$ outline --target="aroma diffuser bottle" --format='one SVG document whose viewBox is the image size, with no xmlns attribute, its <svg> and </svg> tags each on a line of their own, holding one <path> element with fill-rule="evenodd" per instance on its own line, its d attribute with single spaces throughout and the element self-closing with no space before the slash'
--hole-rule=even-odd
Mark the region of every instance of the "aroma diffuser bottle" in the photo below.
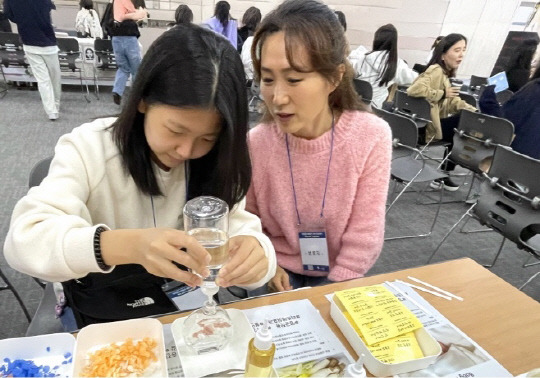
<svg viewBox="0 0 540 378">
<path fill-rule="evenodd" d="M 248 351 L 246 359 L 246 367 L 244 377 L 270 377 L 272 370 L 272 366 L 275 350 L 275 345 L 272 341 L 272 335 L 269 329 L 268 320 L 265 319 L 263 327 L 257 331 L 254 338 L 250 340 L 248 347 Z"/>
</svg>

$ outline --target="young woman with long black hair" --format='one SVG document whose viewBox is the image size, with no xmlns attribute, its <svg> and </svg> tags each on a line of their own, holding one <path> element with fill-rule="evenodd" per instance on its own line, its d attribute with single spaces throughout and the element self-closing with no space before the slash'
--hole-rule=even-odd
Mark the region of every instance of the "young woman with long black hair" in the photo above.
<svg viewBox="0 0 540 378">
<path fill-rule="evenodd" d="M 418 74 L 409 67 L 406 62 L 398 57 L 398 33 L 396 28 L 391 23 L 380 27 L 375 33 L 372 50 L 368 51 L 364 46 L 360 46 L 349 55 L 349 59 L 356 73 L 356 78 L 367 81 L 372 85 L 373 91 L 373 97 L 372 102 L 376 107 L 381 108 L 389 93 L 388 88 L 395 83 L 399 85 L 409 85 L 415 80 Z"/>
<path fill-rule="evenodd" d="M 202 276 L 208 275 L 209 254 L 195 239 L 183 233 L 182 210 L 187 200 L 204 194 L 223 199 L 230 207 L 229 247 L 230 259 L 221 270 L 217 282 L 221 286 L 236 285 L 252 288 L 260 287 L 274 275 L 276 260 L 272 244 L 262 232 L 259 218 L 244 210 L 244 199 L 250 183 L 251 168 L 246 139 L 248 118 L 243 67 L 237 52 L 227 41 L 208 30 L 192 25 L 179 25 L 165 33 L 154 42 L 146 54 L 127 101 L 118 118 L 99 119 L 79 127 L 59 139 L 47 178 L 39 186 L 33 188 L 16 205 L 4 248 L 6 259 L 13 268 L 48 281 L 61 281 L 79 327 L 89 323 L 152 315 L 174 310 L 161 290 L 164 278 L 180 281 L 192 286 L 200 285 Z M 190 269 L 181 270 L 178 264 Z"/>
</svg>

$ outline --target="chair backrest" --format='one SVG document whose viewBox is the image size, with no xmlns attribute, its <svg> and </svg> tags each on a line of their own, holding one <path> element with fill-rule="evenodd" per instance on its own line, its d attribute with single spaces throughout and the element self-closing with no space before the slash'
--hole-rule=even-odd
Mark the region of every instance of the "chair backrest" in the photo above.
<svg viewBox="0 0 540 378">
<path fill-rule="evenodd" d="M 42 160 L 35 164 L 30 173 L 29 178 L 29 188 L 40 185 L 43 179 L 47 176 L 52 158 L 53 157 L 49 157 Z"/>
<path fill-rule="evenodd" d="M 419 74 L 423 73 L 427 68 L 427 65 L 424 65 L 419 63 L 415 63 L 413 67 L 413 70 L 417 72 Z"/>
<path fill-rule="evenodd" d="M 540 258 L 540 161 L 514 151 L 507 147 L 497 146 L 494 153 L 493 160 L 488 175 L 489 179 L 482 183 L 480 196 L 474 210 L 476 215 L 482 223 L 486 224 L 495 229 L 507 238 L 516 243 L 518 247 L 526 250 Z"/>
<path fill-rule="evenodd" d="M 514 131 L 514 127 L 512 123 L 505 119 L 466 110 L 462 110 L 457 131 L 454 135 L 453 140 L 454 144 L 450 156 L 451 160 L 460 165 L 476 173 L 482 173 L 481 167 L 493 156 L 496 146 L 499 145 L 509 146 L 512 140 Z"/>
<path fill-rule="evenodd" d="M 60 51 L 60 52 L 64 53 L 75 54 L 80 54 L 80 50 L 78 41 L 74 38 L 57 38 L 57 44 Z"/>
<path fill-rule="evenodd" d="M 21 66 L 26 68 L 29 64 L 25 60 L 25 55 L 22 44 L 19 34 L 15 33 L 5 32 L 0 32 L 0 54 L 1 64 L 6 67 L 13 66 Z"/>
<path fill-rule="evenodd" d="M 478 108 L 478 104 L 476 98 L 476 97 L 471 94 L 462 92 L 460 92 L 459 95 L 460 98 L 464 101 L 470 105 L 475 107 Z"/>
<path fill-rule="evenodd" d="M 57 38 L 57 43 L 59 50 L 58 56 L 59 56 L 60 65 L 61 69 L 66 69 L 73 71 L 80 70 L 80 68 L 76 66 L 75 62 L 80 56 L 80 49 L 78 41 L 74 38 Z"/>
<path fill-rule="evenodd" d="M 388 123 L 392 132 L 393 147 L 392 158 L 394 159 L 400 157 L 412 155 L 411 149 L 401 147 L 400 145 L 404 145 L 412 148 L 416 148 L 418 137 L 418 129 L 414 121 L 409 118 L 374 107 L 373 112 Z"/>
<path fill-rule="evenodd" d="M 109 39 L 96 39 L 94 42 L 94 51 L 97 57 L 96 68 L 103 69 L 116 69 L 117 67 L 114 53 L 112 45 L 112 41 Z"/>
<path fill-rule="evenodd" d="M 108 39 L 99 39 L 99 38 L 94 40 L 94 48 L 96 52 L 109 53 L 113 53 L 112 40 Z"/>
<path fill-rule="evenodd" d="M 514 93 L 511 90 L 507 89 L 496 93 L 496 98 L 499 104 L 502 105 L 512 97 Z"/>
<path fill-rule="evenodd" d="M 476 87 L 480 87 L 482 85 L 487 85 L 488 83 L 488 81 L 486 77 L 482 77 L 473 75 L 471 75 L 471 77 L 469 85 L 470 88 Z"/>
<path fill-rule="evenodd" d="M 362 101 L 368 104 L 370 104 L 372 100 L 373 96 L 373 89 L 370 83 L 364 80 L 358 79 L 354 79 L 353 82 L 355 90 L 360 97 L 361 97 Z"/>
<path fill-rule="evenodd" d="M 425 127 L 427 123 L 431 121 L 431 106 L 425 98 L 409 96 L 406 92 L 398 90 L 395 97 L 395 106 L 394 111 L 409 118 L 416 122 L 418 128 Z"/>
</svg>

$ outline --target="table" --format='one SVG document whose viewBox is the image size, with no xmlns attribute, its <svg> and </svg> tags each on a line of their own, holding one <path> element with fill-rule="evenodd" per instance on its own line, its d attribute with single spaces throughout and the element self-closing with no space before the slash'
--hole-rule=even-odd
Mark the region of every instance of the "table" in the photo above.
<svg viewBox="0 0 540 378">
<path fill-rule="evenodd" d="M 464 301 L 450 301 L 425 293 L 419 293 L 442 314 L 481 346 L 505 367 L 513 376 L 540 367 L 540 358 L 537 353 L 540 349 L 540 304 L 469 258 L 455 260 L 338 283 L 235 302 L 222 307 L 229 308 L 246 309 L 306 298 L 312 302 L 330 327 L 356 359 L 356 354 L 333 321 L 330 316 L 330 304 L 324 296 L 335 291 L 360 286 L 378 284 L 396 279 L 405 279 L 410 275 L 463 297 Z M 160 321 L 165 324 L 170 323 L 179 317 L 186 316 L 187 313 L 159 317 Z"/>
</svg>

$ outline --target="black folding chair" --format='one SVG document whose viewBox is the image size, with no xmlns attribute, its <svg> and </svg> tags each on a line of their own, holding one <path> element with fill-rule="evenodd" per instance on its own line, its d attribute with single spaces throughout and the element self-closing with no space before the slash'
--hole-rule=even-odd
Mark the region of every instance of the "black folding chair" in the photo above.
<svg viewBox="0 0 540 378">
<path fill-rule="evenodd" d="M 390 197 L 390 203 L 387 207 L 386 213 L 387 215 L 399 199 L 413 184 L 422 183 L 427 183 L 435 180 L 444 178 L 449 176 L 428 163 L 429 159 L 424 156 L 421 151 L 416 148 L 418 136 L 418 130 L 416 124 L 410 119 L 406 117 L 380 109 L 374 108 L 374 112 L 388 123 L 392 129 L 393 148 L 391 168 L 391 178 L 393 185 L 392 195 Z M 439 203 L 430 230 L 412 235 L 406 235 L 386 237 L 385 240 L 391 240 L 408 238 L 427 237 L 431 234 L 438 218 L 442 201 L 443 191 L 439 192 Z M 398 194 L 393 195 L 398 184 L 403 185 L 402 189 Z"/>
<path fill-rule="evenodd" d="M 8 84 L 3 67 L 22 67 L 26 69 L 29 65 L 25 58 L 25 55 L 22 44 L 18 33 L 0 32 L 0 58 L 1 62 L 0 67 L 4 83 L 4 88 L 0 92 L 5 96 L 8 91 Z"/>
<path fill-rule="evenodd" d="M 359 79 L 353 79 L 353 83 L 355 90 L 360 97 L 362 101 L 368 105 L 370 105 L 373 97 L 373 89 L 370 83 L 367 81 Z"/>
<path fill-rule="evenodd" d="M 118 67 L 117 66 L 115 57 L 112 45 L 112 41 L 109 39 L 96 39 L 94 43 L 94 52 L 97 58 L 94 65 L 94 83 L 96 91 L 96 96 L 99 100 L 99 81 L 98 72 L 108 70 L 116 71 Z"/>
<path fill-rule="evenodd" d="M 59 50 L 58 54 L 60 63 L 60 68 L 62 72 L 78 72 L 81 88 L 81 92 L 85 98 L 87 102 L 90 102 L 88 84 L 85 82 L 83 85 L 82 74 L 82 70 L 81 65 L 82 65 L 80 48 L 78 41 L 74 38 L 57 38 L 57 43 Z M 86 94 L 84 91 L 84 87 L 86 87 Z"/>
<path fill-rule="evenodd" d="M 450 229 L 432 253 L 427 262 L 431 261 L 444 242 L 458 225 L 466 218 L 472 218 L 502 235 L 503 239 L 493 261 L 489 266 L 493 266 L 501 253 L 505 240 L 509 239 L 516 244 L 518 248 L 526 251 L 536 258 L 540 260 L 540 179 L 540 161 L 518 153 L 506 146 L 497 146 L 494 153 L 493 160 L 488 173 L 482 173 L 485 178 L 482 184 L 480 194 L 477 203 L 472 205 Z M 539 272 L 526 281 L 520 288 L 521 289 L 537 276 Z"/>
</svg>

